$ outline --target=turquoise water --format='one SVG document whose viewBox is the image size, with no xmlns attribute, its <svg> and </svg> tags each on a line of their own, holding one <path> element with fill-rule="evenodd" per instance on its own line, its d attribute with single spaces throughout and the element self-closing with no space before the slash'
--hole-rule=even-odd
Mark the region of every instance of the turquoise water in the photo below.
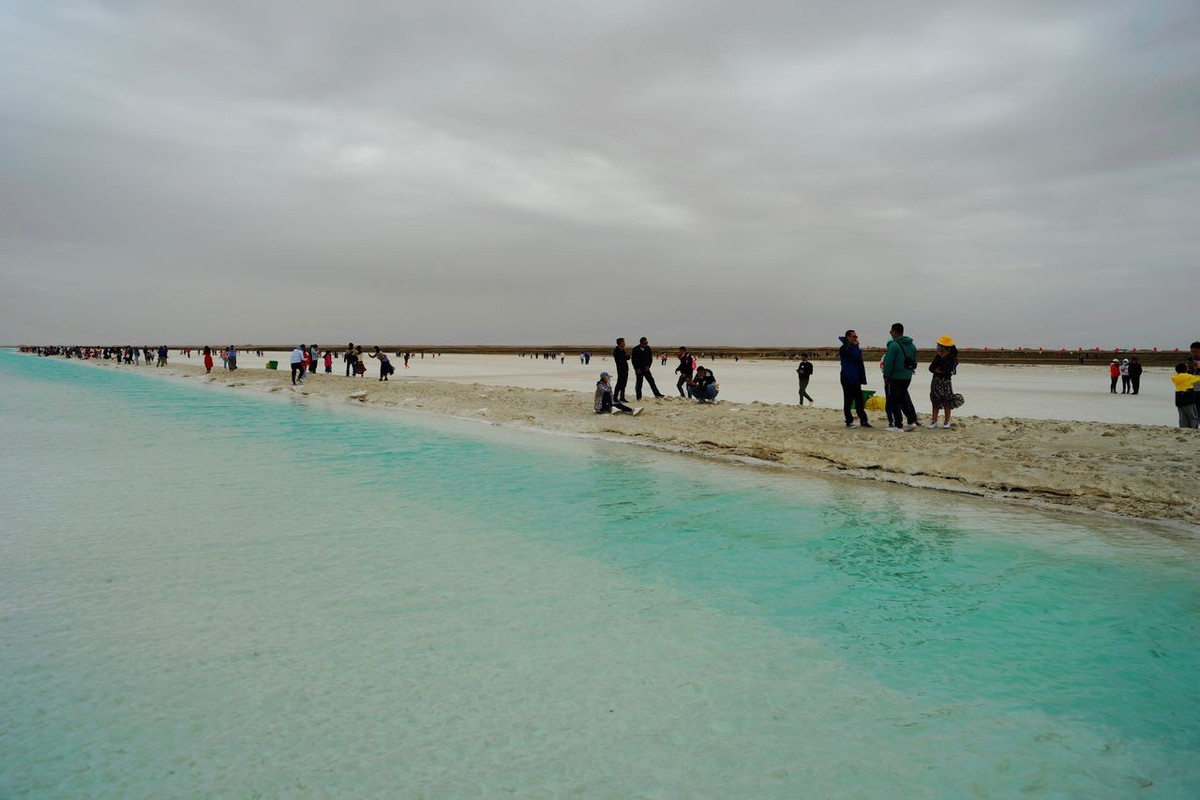
<svg viewBox="0 0 1200 800">
<path fill-rule="evenodd" d="M 71 363 L 0 354 L 0 764 L 0 797 L 880 797 L 1198 797 L 1200 785 L 1200 546 L 1149 527 L 1029 513 L 930 493 L 737 468 L 632 448 L 354 409 L 326 408 Z"/>
</svg>

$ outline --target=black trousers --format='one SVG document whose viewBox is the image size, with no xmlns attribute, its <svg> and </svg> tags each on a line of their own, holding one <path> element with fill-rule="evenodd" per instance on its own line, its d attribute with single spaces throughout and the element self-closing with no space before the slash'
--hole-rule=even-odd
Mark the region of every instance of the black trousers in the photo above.
<svg viewBox="0 0 1200 800">
<path fill-rule="evenodd" d="M 869 422 L 865 411 L 861 384 L 848 382 L 844 377 L 840 377 L 843 394 L 845 423 L 853 423 L 852 409 L 856 409 L 859 421 L 863 423 Z"/>
<path fill-rule="evenodd" d="M 621 401 L 626 401 L 625 393 L 628 377 L 628 367 L 622 368 L 618 367 L 617 378 L 614 388 L 614 400 Z"/>
<path fill-rule="evenodd" d="M 647 381 L 654 396 L 657 397 L 662 397 L 662 393 L 658 390 L 649 368 L 641 368 L 636 370 L 635 395 L 638 400 L 642 399 L 642 392 L 643 380 Z"/>
<path fill-rule="evenodd" d="M 895 426 L 899 427 L 903 418 L 910 424 L 916 424 L 917 419 L 915 409 L 909 391 L 911 379 L 905 380 L 892 379 L 888 382 L 886 403 L 889 411 L 889 416 Z"/>
<path fill-rule="evenodd" d="M 302 378 L 304 373 L 304 368 L 302 363 L 291 363 L 291 381 L 294 386 L 296 384 L 298 376 Z"/>
</svg>

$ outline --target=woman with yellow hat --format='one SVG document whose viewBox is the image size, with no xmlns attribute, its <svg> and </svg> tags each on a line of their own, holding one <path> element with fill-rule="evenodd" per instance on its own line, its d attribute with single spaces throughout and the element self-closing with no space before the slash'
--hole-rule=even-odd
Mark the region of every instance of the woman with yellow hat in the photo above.
<svg viewBox="0 0 1200 800">
<path fill-rule="evenodd" d="M 957 371 L 957 349 L 953 339 L 947 334 L 936 340 L 936 353 L 928 368 L 933 375 L 931 383 L 930 396 L 932 407 L 932 420 L 929 424 L 928 428 L 938 428 L 938 410 L 944 411 L 943 423 L 940 427 L 944 429 L 952 428 L 951 413 L 957 401 L 953 391 L 951 378 Z"/>
</svg>

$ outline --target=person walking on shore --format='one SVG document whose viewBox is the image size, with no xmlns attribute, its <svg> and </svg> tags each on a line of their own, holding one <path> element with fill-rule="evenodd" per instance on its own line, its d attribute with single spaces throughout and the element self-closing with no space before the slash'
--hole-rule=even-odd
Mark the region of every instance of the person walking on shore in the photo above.
<svg viewBox="0 0 1200 800">
<path fill-rule="evenodd" d="M 1137 356 L 1133 356 L 1130 360 L 1128 372 L 1133 395 L 1138 395 L 1140 390 L 1140 381 L 1143 369 Z"/>
<path fill-rule="evenodd" d="M 214 363 L 210 346 L 204 346 L 203 351 L 203 362 L 206 370 L 206 374 L 210 374 Z"/>
<path fill-rule="evenodd" d="M 307 353 L 306 346 L 302 343 L 292 351 L 290 358 L 291 380 L 292 385 L 303 383 L 305 375 L 305 360 Z"/>
<path fill-rule="evenodd" d="M 665 396 L 658 390 L 651 373 L 651 369 L 654 357 L 653 352 L 648 343 L 647 337 L 642 336 L 639 341 L 639 345 L 633 349 L 631 360 L 636 374 L 635 395 L 639 401 L 642 397 L 642 388 L 644 379 L 648 384 L 655 398 L 661 398 Z"/>
<path fill-rule="evenodd" d="M 936 353 L 928 368 L 932 375 L 930 394 L 932 409 L 932 419 L 928 427 L 932 429 L 938 427 L 937 419 L 939 410 L 944 410 L 942 429 L 951 429 L 951 414 L 955 401 L 951 380 L 957 369 L 957 349 L 953 340 L 948 334 L 938 339 L 936 343 Z"/>
<path fill-rule="evenodd" d="M 806 354 L 801 354 L 801 359 L 796 371 L 798 376 L 799 388 L 799 405 L 803 406 L 806 398 L 811 403 L 815 402 L 812 397 L 808 395 L 807 388 L 813 374 L 814 369 Z"/>
<path fill-rule="evenodd" d="M 349 377 L 353 375 L 357 376 L 357 365 L 361 351 L 355 347 L 354 342 L 349 342 L 344 358 L 346 365 L 346 376 Z"/>
<path fill-rule="evenodd" d="M 1110 379 L 1110 394 L 1117 394 L 1117 383 L 1120 376 L 1120 368 L 1118 359 L 1113 359 L 1109 367 Z"/>
<path fill-rule="evenodd" d="M 852 328 L 839 338 L 842 343 L 839 349 L 840 369 L 840 380 L 843 392 L 843 406 L 846 428 L 856 428 L 851 409 L 856 409 L 860 427 L 871 428 L 865 411 L 862 387 L 867 384 L 867 376 L 857 333 Z"/>
<path fill-rule="evenodd" d="M 675 371 L 679 376 L 677 383 L 677 387 L 680 397 L 686 397 L 685 387 L 692 378 L 694 370 L 692 357 L 688 352 L 686 347 L 680 346 L 678 350 L 679 363 Z"/>
<path fill-rule="evenodd" d="M 911 338 L 904 334 L 904 325 L 898 322 L 892 325 L 890 330 L 891 340 L 888 344 L 884 357 L 883 376 L 888 385 L 887 400 L 895 426 L 887 429 L 892 432 L 904 431 L 909 432 L 916 429 L 917 417 L 909 391 L 912 378 L 917 365 L 916 348 Z M 898 427 L 902 414 L 907 424 L 902 428 Z"/>
<path fill-rule="evenodd" d="M 618 337 L 612 353 L 617 374 L 615 387 L 613 393 L 614 401 L 626 402 L 626 389 L 628 378 L 630 356 L 625 349 L 626 343 L 624 337 Z"/>
</svg>

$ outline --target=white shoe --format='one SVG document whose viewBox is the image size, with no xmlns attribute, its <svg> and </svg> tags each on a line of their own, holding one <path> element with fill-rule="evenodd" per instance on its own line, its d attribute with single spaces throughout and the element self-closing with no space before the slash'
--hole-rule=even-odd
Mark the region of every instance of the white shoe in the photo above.
<svg viewBox="0 0 1200 800">
<path fill-rule="evenodd" d="M 898 427 L 889 427 L 886 429 L 888 433 L 889 432 L 894 433 L 899 432 L 903 432 L 903 429 Z"/>
<path fill-rule="evenodd" d="M 944 423 L 941 427 L 944 429 L 949 429 L 953 427 L 951 423 Z"/>
<path fill-rule="evenodd" d="M 934 420 L 929 423 L 927 427 L 931 429 L 934 429 L 939 427 L 938 423 Z"/>
<path fill-rule="evenodd" d="M 642 413 L 643 409 L 643 407 L 638 407 L 633 409 L 632 414 L 634 416 L 636 416 Z"/>
<path fill-rule="evenodd" d="M 907 424 L 902 430 L 906 432 L 910 432 L 916 430 L 917 426 L 914 424 Z"/>
</svg>

